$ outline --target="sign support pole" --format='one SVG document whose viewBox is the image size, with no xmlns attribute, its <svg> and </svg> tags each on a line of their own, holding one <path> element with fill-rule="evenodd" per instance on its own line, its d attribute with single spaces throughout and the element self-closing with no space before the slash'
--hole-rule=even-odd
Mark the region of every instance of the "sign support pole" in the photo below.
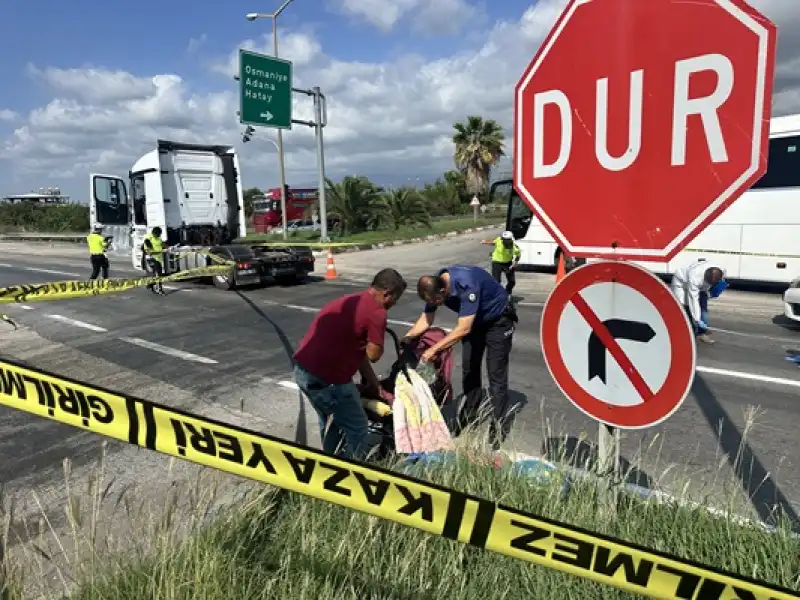
<svg viewBox="0 0 800 600">
<path fill-rule="evenodd" d="M 600 493 L 602 500 L 600 507 L 601 511 L 606 513 L 609 518 L 616 513 L 617 501 L 619 463 L 620 451 L 620 430 L 599 422 L 598 449 L 598 470 Z"/>
<path fill-rule="evenodd" d="M 598 433 L 598 473 L 601 478 L 601 484 L 606 501 L 607 508 L 612 515 L 616 512 L 617 498 L 616 493 L 620 463 L 621 447 L 621 438 L 619 429 L 613 427 L 600 422 Z"/>
<path fill-rule="evenodd" d="M 326 190 L 323 137 L 323 129 L 327 122 L 326 100 L 319 87 L 312 87 L 315 112 L 315 133 L 317 152 L 318 182 L 319 190 L 320 239 L 323 243 L 328 241 L 326 196 Z"/>
<path fill-rule="evenodd" d="M 283 143 L 282 128 L 277 128 L 277 147 L 279 164 L 280 186 L 281 201 L 282 223 L 283 239 L 288 240 L 288 230 L 286 208 L 286 191 L 285 168 Z M 277 19 L 272 19 L 274 57 L 279 59 L 278 52 L 278 42 Z"/>
</svg>

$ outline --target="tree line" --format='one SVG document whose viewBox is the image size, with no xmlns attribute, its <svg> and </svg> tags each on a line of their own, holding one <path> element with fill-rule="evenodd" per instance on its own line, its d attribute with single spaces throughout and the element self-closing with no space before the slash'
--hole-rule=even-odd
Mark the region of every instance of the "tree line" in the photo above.
<svg viewBox="0 0 800 600">
<path fill-rule="evenodd" d="M 388 188 L 377 185 L 365 176 L 346 176 L 338 182 L 326 179 L 326 202 L 327 214 L 338 221 L 338 234 L 344 235 L 372 229 L 396 229 L 409 226 L 430 225 L 432 218 L 464 215 L 470 211 L 469 204 L 476 195 L 484 204 L 488 199 L 488 184 L 491 170 L 505 153 L 505 138 L 502 128 L 495 120 L 470 115 L 464 122 L 456 122 L 453 126 L 454 161 L 456 169 L 448 171 L 434 182 L 425 184 L 421 189 L 410 186 Z M 253 202 L 264 194 L 258 187 L 245 190 L 245 210 L 249 219 L 253 212 Z M 318 213 L 318 206 L 311 205 L 305 218 L 310 219 L 313 213 Z"/>
<path fill-rule="evenodd" d="M 405 226 L 430 225 L 431 218 L 468 214 L 470 200 L 477 195 L 483 203 L 487 201 L 489 176 L 492 168 L 505 153 L 505 138 L 502 128 L 496 121 L 478 116 L 468 116 L 465 121 L 453 123 L 454 168 L 435 181 L 418 188 L 407 186 L 388 188 L 377 185 L 365 176 L 347 176 L 337 182 L 326 180 L 327 215 L 338 220 L 341 235 L 377 228 L 398 229 Z M 81 204 L 51 205 L 20 203 L 16 204 L 0 204 L 0 232 L 4 232 L 89 233 L 89 207 Z M 244 191 L 245 211 L 249 218 L 252 214 L 254 200 L 264 194 L 257 187 Z"/>
</svg>

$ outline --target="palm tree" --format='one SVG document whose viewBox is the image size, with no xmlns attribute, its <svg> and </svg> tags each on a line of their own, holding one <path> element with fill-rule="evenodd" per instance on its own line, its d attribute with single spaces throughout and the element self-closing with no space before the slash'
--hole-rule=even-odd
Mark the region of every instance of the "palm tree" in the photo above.
<svg viewBox="0 0 800 600">
<path fill-rule="evenodd" d="M 464 175 L 469 193 L 478 195 L 482 194 L 488 185 L 489 176 L 492 167 L 504 154 L 504 135 L 502 127 L 495 121 L 490 119 L 486 120 L 479 116 L 468 116 L 466 123 L 458 122 L 454 124 L 455 164 Z"/>
<path fill-rule="evenodd" d="M 390 191 L 382 196 L 382 202 L 383 207 L 379 215 L 379 224 L 388 226 L 396 230 L 405 225 L 413 226 L 420 224 L 430 226 L 430 215 L 424 199 L 414 188 L 402 187 Z"/>
<path fill-rule="evenodd" d="M 326 202 L 328 215 L 339 219 L 339 231 L 342 236 L 365 229 L 375 218 L 375 213 L 380 212 L 381 204 L 378 188 L 366 177 L 354 176 L 346 176 L 338 184 L 326 178 Z"/>
</svg>

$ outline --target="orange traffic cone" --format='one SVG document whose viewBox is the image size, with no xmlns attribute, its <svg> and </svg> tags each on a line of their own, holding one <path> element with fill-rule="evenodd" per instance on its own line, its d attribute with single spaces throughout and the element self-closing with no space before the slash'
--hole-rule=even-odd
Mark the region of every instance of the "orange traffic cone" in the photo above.
<svg viewBox="0 0 800 600">
<path fill-rule="evenodd" d="M 335 267 L 332 250 L 329 246 L 327 257 L 327 269 L 325 279 L 328 280 L 337 279 L 338 275 Z"/>
<path fill-rule="evenodd" d="M 556 283 L 560 282 L 565 276 L 565 264 L 564 257 L 563 253 L 559 253 L 559 260 L 556 275 L 556 280 L 555 278 Z"/>
</svg>

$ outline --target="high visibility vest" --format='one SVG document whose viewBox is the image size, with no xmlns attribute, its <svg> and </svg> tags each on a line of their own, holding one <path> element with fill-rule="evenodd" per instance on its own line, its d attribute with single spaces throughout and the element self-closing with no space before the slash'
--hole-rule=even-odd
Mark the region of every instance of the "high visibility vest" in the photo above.
<svg viewBox="0 0 800 600">
<path fill-rule="evenodd" d="M 105 253 L 105 240 L 103 236 L 97 233 L 91 232 L 87 237 L 87 243 L 89 251 L 91 255 L 101 255 Z"/>
<path fill-rule="evenodd" d="M 494 249 L 491 258 L 492 262 L 504 263 L 508 263 L 512 262 L 512 259 L 519 259 L 521 252 L 516 243 L 513 243 L 513 248 L 507 248 L 504 246 L 502 238 L 499 237 L 494 240 Z"/>
<path fill-rule="evenodd" d="M 145 242 L 149 241 L 151 246 L 149 250 L 145 244 L 145 252 L 152 258 L 163 264 L 163 242 L 161 238 L 149 233 L 145 238 Z"/>
</svg>

